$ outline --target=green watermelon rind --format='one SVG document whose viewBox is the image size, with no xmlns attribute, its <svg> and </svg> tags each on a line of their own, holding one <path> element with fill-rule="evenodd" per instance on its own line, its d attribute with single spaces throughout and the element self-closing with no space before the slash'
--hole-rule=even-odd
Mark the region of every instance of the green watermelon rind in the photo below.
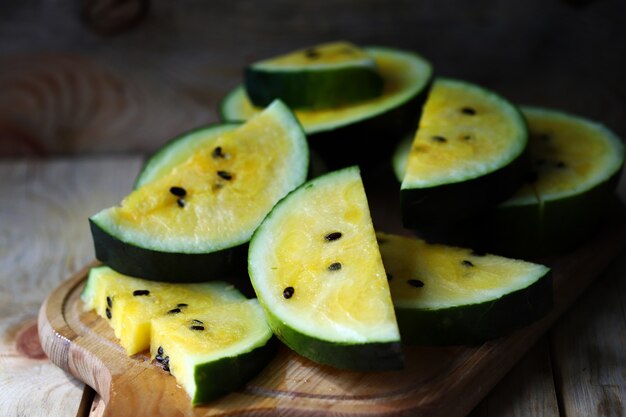
<svg viewBox="0 0 626 417">
<path fill-rule="evenodd" d="M 483 302 L 436 309 L 429 309 L 409 308 L 405 306 L 395 308 L 397 318 L 403 343 L 411 345 L 476 345 L 506 335 L 515 329 L 532 323 L 542 318 L 553 309 L 553 282 L 551 270 L 545 268 L 537 279 L 526 287 Z"/>
<path fill-rule="evenodd" d="M 287 71 L 251 65 L 244 70 L 244 83 L 247 94 L 254 106 L 264 107 L 274 99 L 278 98 L 294 109 L 317 109 L 333 107 L 349 104 L 378 97 L 383 91 L 383 79 L 376 71 L 375 67 L 363 65 L 355 65 L 327 68 L 310 68 L 305 66 Z"/>
</svg>

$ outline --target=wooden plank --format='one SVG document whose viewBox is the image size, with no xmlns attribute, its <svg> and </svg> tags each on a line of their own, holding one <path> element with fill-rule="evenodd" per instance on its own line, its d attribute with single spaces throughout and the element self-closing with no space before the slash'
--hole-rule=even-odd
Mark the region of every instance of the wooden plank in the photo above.
<svg viewBox="0 0 626 417">
<path fill-rule="evenodd" d="M 614 417 L 626 415 L 626 262 L 622 262 L 626 255 L 624 251 L 586 298 L 576 304 L 569 313 L 560 320 L 553 333 L 554 366 L 565 417 L 576 417 L 597 416 Z"/>
<path fill-rule="evenodd" d="M 524 357 L 496 386 L 489 394 L 471 413 L 469 417 L 487 417 L 491 416 L 506 417 L 559 417 L 559 409 L 554 384 L 550 356 L 550 348 L 548 336 L 544 336 Z"/>
<path fill-rule="evenodd" d="M 621 205 L 615 213 L 615 227 L 608 228 L 571 254 L 553 260 L 555 307 L 547 317 L 508 336 L 476 347 L 465 346 L 441 348 L 405 347 L 406 370 L 385 373 L 365 373 L 343 371 L 314 364 L 283 347 L 277 356 L 260 375 L 240 390 L 212 402 L 205 407 L 190 408 L 188 396 L 180 387 L 176 387 L 174 379 L 149 362 L 149 358 L 141 355 L 129 358 L 119 346 L 108 323 L 93 312 L 85 312 L 79 297 L 88 271 L 83 270 L 59 286 L 48 298 L 40 311 L 39 322 L 42 345 L 53 361 L 96 389 L 107 404 L 105 415 L 125 416 L 160 415 L 210 416 L 233 415 L 262 415 L 279 410 L 287 415 L 307 415 L 324 416 L 336 414 L 362 416 L 373 413 L 387 416 L 416 415 L 435 417 L 463 416 L 472 409 L 475 405 L 534 343 L 622 248 L 626 234 L 626 213 Z M 536 404 L 538 410 L 554 406 L 554 400 L 550 404 Z M 544 377 L 550 374 L 550 368 L 544 370 Z"/>
<path fill-rule="evenodd" d="M 557 324 L 551 333 L 552 360 L 562 415 L 568 417 L 599 416 L 614 417 L 626 415 L 626 305 L 626 249 L 615 260 L 585 298 L 579 301 Z M 626 201 L 626 172 L 623 172 L 617 191 L 623 201 Z"/>
<path fill-rule="evenodd" d="M 36 161 L 0 162 L 0 193 L 2 200 L 0 207 L 0 412 L 3 417 L 22 416 L 48 416 L 53 409 L 58 416 L 75 417 L 80 407 L 84 385 L 48 361 L 39 343 L 36 319 L 37 313 L 44 299 L 65 277 L 93 257 L 88 228 L 87 217 L 106 205 L 114 204 L 130 188 L 132 179 L 139 167 L 140 159 L 136 157 L 109 159 L 70 159 L 47 162 Z"/>
</svg>

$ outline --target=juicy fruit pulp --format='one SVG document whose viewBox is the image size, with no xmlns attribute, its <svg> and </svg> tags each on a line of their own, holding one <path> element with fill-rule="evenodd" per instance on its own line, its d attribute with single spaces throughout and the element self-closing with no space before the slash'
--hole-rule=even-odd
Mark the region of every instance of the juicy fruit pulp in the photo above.
<svg viewBox="0 0 626 417">
<path fill-rule="evenodd" d="M 480 253 L 467 249 L 427 243 L 422 240 L 378 233 L 382 257 L 389 276 L 391 292 L 403 340 L 406 343 L 449 344 L 474 343 L 498 336 L 520 325 L 529 323 L 546 314 L 552 306 L 552 294 L 550 269 L 542 265 Z"/>
<path fill-rule="evenodd" d="M 150 344 L 151 318 L 166 315 L 170 311 L 178 309 L 195 311 L 205 309 L 211 306 L 241 300 L 242 296 L 232 285 L 219 281 L 201 284 L 171 284 L 147 281 L 121 274 L 105 266 L 91 269 L 82 297 L 87 309 L 94 309 L 97 314 L 108 320 L 120 342 L 130 356 L 148 349 Z"/>
<path fill-rule="evenodd" d="M 515 108 L 500 98 L 482 89 L 462 82 L 437 78 L 430 92 L 407 162 L 402 188 L 430 187 L 479 177 L 502 167 L 512 161 L 522 153 L 527 143 L 527 133 L 521 116 Z"/>
<path fill-rule="evenodd" d="M 606 181 L 620 169 L 624 156 L 623 144 L 612 132 L 600 125 L 580 118 L 556 111 L 543 109 L 526 107 L 521 110 L 529 123 L 531 159 L 535 175 L 532 182 L 526 187 L 518 191 L 506 204 L 513 205 L 532 201 L 541 204 L 546 201 L 555 200 L 578 194 Z"/>
<path fill-rule="evenodd" d="M 381 369 L 400 366 L 399 337 L 385 272 L 378 249 L 365 194 L 358 169 L 349 168 L 325 175 L 303 185 L 278 204 L 256 232 L 250 246 L 249 269 L 251 280 L 259 299 L 266 311 L 275 334 L 300 354 L 316 361 L 339 367 L 358 369 Z"/>
</svg>

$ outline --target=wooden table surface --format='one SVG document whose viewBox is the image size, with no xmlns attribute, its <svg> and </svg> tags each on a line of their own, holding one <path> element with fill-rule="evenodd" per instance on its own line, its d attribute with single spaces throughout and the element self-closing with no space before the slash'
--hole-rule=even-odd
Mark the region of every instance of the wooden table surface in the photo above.
<svg viewBox="0 0 626 417">
<path fill-rule="evenodd" d="M 362 44 L 382 44 L 417 50 L 431 59 L 439 73 L 473 80 L 495 89 L 516 102 L 557 107 L 601 121 L 626 138 L 626 28 L 620 20 L 624 10 L 620 1 L 528 1 L 522 6 L 503 0 L 487 2 L 396 1 L 356 0 L 322 1 L 293 8 L 288 0 L 273 0 L 260 9 L 251 2 L 171 2 L 163 0 L 54 2 L 0 2 L 0 276 L 0 416 L 100 416 L 104 407 L 92 390 L 51 364 L 40 349 L 35 320 L 42 301 L 60 282 L 94 258 L 86 218 L 102 208 L 116 203 L 127 193 L 145 155 L 177 133 L 216 119 L 215 109 L 220 97 L 239 82 L 244 63 L 278 52 L 331 39 L 349 39 Z M 626 416 L 626 250 L 546 335 L 472 412 L 471 416 Z M 626 178 L 622 178 L 619 193 L 626 202 Z"/>
</svg>

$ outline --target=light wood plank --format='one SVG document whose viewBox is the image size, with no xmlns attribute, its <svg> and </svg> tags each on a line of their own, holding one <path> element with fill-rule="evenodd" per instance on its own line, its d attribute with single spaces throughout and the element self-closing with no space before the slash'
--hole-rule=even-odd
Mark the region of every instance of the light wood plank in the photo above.
<svg viewBox="0 0 626 417">
<path fill-rule="evenodd" d="M 63 279 L 93 258 L 93 252 L 86 218 L 104 206 L 115 204 L 129 190 L 140 163 L 139 157 L 109 159 L 69 159 L 46 162 L 38 161 L 0 162 L 0 246 L 0 413 L 3 417 L 24 416 L 48 416 L 53 409 L 58 416 L 76 417 L 83 394 L 83 384 L 47 360 L 39 344 L 36 319 L 39 308 L 44 299 Z"/>
</svg>

